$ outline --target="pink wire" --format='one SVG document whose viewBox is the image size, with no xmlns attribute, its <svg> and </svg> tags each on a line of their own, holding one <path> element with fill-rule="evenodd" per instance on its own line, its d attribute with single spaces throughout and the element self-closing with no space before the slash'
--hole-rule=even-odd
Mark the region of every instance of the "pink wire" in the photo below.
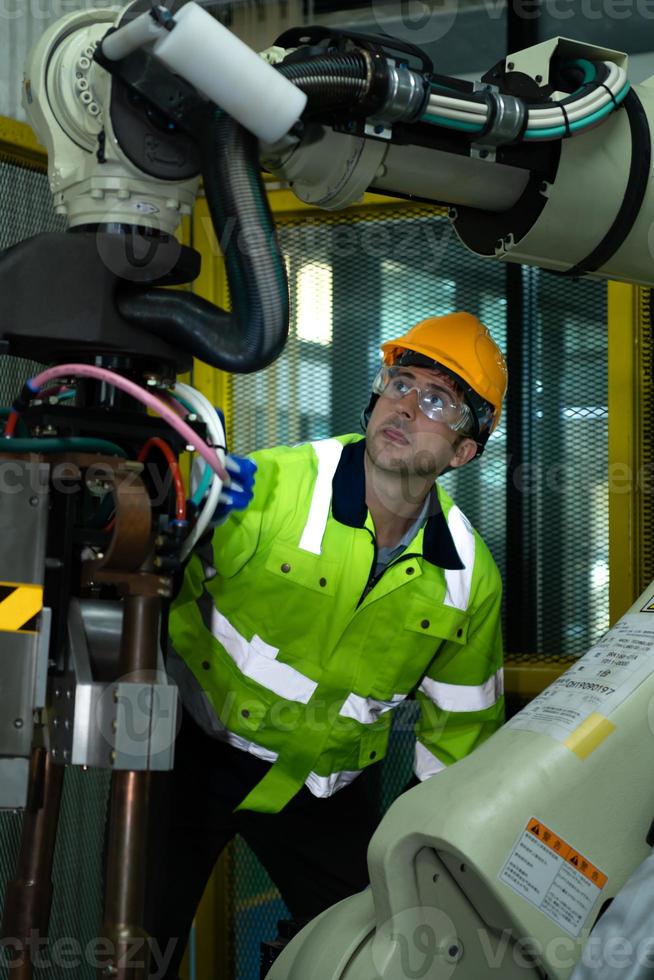
<svg viewBox="0 0 654 980">
<path fill-rule="evenodd" d="M 208 464 L 218 475 L 222 481 L 228 482 L 228 475 L 217 456 L 216 451 L 202 440 L 186 422 L 182 419 L 162 400 L 135 383 L 109 370 L 90 365 L 80 364 L 63 364 L 45 370 L 32 378 L 28 384 L 36 390 L 52 379 L 70 376 L 91 377 L 105 382 L 125 392 L 155 411 L 159 415 L 177 432 L 183 437 L 188 444 L 193 445 Z"/>
</svg>

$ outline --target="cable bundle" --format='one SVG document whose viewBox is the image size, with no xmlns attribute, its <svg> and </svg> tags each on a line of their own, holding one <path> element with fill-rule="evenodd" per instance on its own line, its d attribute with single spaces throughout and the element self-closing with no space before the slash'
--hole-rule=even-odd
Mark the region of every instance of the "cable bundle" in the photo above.
<svg viewBox="0 0 654 980">
<path fill-rule="evenodd" d="M 570 63 L 570 67 L 581 68 L 584 72 L 584 84 L 567 99 L 534 105 L 527 105 L 527 126 L 521 138 L 529 141 L 552 140 L 574 135 L 598 123 L 620 105 L 630 89 L 630 85 L 622 68 L 611 62 L 593 63 L 582 59 Z M 478 93 L 476 97 L 459 94 L 446 94 L 443 85 L 432 85 L 426 111 L 422 117 L 422 121 L 472 134 L 482 134 L 489 123 L 490 106 L 486 101 L 481 101 Z"/>
</svg>

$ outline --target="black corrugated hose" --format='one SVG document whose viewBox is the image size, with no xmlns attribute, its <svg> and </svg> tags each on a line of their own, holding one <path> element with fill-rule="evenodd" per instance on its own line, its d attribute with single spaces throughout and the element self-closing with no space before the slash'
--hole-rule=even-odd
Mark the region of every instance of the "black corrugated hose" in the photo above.
<svg viewBox="0 0 654 980">
<path fill-rule="evenodd" d="M 359 53 L 355 53 L 316 57 L 304 62 L 290 62 L 277 65 L 277 70 L 308 95 L 310 109 L 318 109 L 330 106 L 347 104 L 354 105 L 368 92 L 368 69 L 365 57 Z"/>
<path fill-rule="evenodd" d="M 265 368 L 281 354 L 287 337 L 289 322 L 289 299 L 286 272 L 259 166 L 257 139 L 230 117 L 216 108 L 199 136 L 202 153 L 205 192 L 217 239 L 225 256 L 232 308 L 230 313 L 189 292 L 146 287 L 123 287 L 115 297 L 119 311 L 129 322 L 190 353 L 211 366 L 233 373 L 250 373 Z M 363 56 L 355 54 L 313 59 L 307 62 L 279 66 L 286 76 L 309 95 L 310 106 L 356 103 L 366 92 L 367 65 Z"/>
<path fill-rule="evenodd" d="M 117 297 L 119 312 L 130 322 L 189 352 L 209 365 L 234 373 L 247 373 L 259 370 L 271 364 L 282 352 L 288 332 L 289 303 L 286 273 L 260 171 L 257 139 L 230 117 L 216 109 L 201 137 L 205 191 L 217 239 L 225 256 L 232 306 L 230 313 L 189 292 L 152 288 L 124 288 Z"/>
</svg>

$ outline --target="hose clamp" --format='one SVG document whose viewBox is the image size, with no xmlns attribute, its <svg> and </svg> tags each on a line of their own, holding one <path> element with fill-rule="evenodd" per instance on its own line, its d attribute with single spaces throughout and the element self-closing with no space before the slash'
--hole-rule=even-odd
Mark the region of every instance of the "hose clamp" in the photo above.
<svg viewBox="0 0 654 980">
<path fill-rule="evenodd" d="M 500 93 L 497 87 L 482 83 L 475 83 L 475 90 L 483 93 L 488 104 L 491 123 L 487 132 L 483 133 L 474 145 L 476 149 L 480 149 L 499 146 L 513 142 L 522 132 L 527 112 L 527 108 L 524 102 L 517 97 Z"/>
<path fill-rule="evenodd" d="M 388 61 L 388 87 L 385 101 L 383 105 L 377 112 L 372 122 L 378 121 L 386 123 L 392 123 L 400 121 L 413 121 L 419 118 L 427 97 L 427 91 L 423 75 L 404 66 L 399 66 Z"/>
</svg>

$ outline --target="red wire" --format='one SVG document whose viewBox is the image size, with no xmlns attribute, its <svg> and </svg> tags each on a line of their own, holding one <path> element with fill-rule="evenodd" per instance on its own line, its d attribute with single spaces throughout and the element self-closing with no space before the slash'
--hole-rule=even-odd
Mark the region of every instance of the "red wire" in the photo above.
<svg viewBox="0 0 654 980">
<path fill-rule="evenodd" d="M 143 462 L 152 448 L 157 448 L 164 455 L 174 482 L 176 497 L 176 519 L 182 521 L 186 521 L 186 495 L 184 486 L 177 460 L 169 445 L 162 438 L 154 437 L 148 440 L 143 446 L 139 452 L 137 459 L 139 462 Z"/>
<path fill-rule="evenodd" d="M 8 417 L 4 430 L 4 437 L 10 437 L 14 436 L 15 429 L 19 418 L 18 412 L 12 410 Z"/>
</svg>

